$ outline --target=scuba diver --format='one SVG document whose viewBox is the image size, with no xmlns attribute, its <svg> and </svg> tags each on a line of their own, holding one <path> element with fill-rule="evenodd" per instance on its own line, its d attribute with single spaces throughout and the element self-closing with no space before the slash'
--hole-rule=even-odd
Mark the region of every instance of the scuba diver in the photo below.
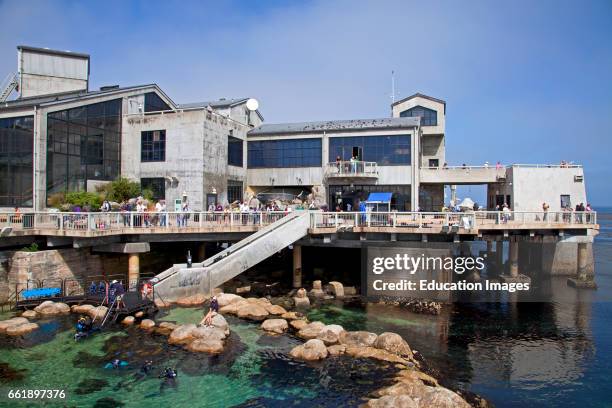
<svg viewBox="0 0 612 408">
<path fill-rule="evenodd" d="M 110 368 L 115 369 L 117 369 L 127 366 L 129 364 L 125 361 L 123 361 L 118 359 L 114 359 L 110 362 L 108 363 L 103 367 L 108 369 Z"/>
<path fill-rule="evenodd" d="M 153 365 L 153 361 L 149 360 L 148 360 L 142 365 L 141 370 L 141 372 L 145 374 L 147 374 L 153 370 L 154 369 Z"/>
<path fill-rule="evenodd" d="M 140 381 L 148 377 L 149 373 L 151 373 L 154 368 L 152 360 L 146 360 L 140 368 L 140 371 L 134 373 L 131 379 L 124 381 L 118 383 L 114 388 L 115 392 L 123 388 L 127 390 L 127 391 L 131 391 L 134 385 Z"/>
<path fill-rule="evenodd" d="M 92 319 L 88 316 L 81 316 L 77 322 L 76 326 L 75 341 L 88 336 L 94 331 Z"/>
<path fill-rule="evenodd" d="M 159 376 L 160 379 L 164 379 L 160 385 L 160 394 L 163 394 L 165 388 L 176 388 L 177 386 L 176 380 L 177 376 L 177 370 L 170 367 L 167 367 Z"/>
</svg>

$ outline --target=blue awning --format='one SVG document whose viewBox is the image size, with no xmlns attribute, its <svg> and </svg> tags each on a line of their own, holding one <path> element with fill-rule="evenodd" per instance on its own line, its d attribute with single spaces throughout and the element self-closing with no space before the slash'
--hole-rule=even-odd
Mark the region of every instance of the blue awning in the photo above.
<svg viewBox="0 0 612 408">
<path fill-rule="evenodd" d="M 377 203 L 391 203 L 392 193 L 378 192 L 372 192 L 374 193 L 370 193 L 368 198 L 366 202 Z"/>
</svg>

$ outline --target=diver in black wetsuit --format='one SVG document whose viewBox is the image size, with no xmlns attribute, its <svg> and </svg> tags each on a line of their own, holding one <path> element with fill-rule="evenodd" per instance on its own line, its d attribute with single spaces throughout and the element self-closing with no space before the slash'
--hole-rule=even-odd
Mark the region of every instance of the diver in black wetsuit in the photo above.
<svg viewBox="0 0 612 408">
<path fill-rule="evenodd" d="M 147 360 L 143 365 L 141 368 L 141 372 L 145 374 L 147 374 L 153 370 L 154 369 L 153 364 L 154 363 L 150 360 Z"/>
<path fill-rule="evenodd" d="M 76 341 L 89 335 L 93 328 L 93 322 L 89 316 L 81 316 L 77 322 L 76 327 L 76 333 L 74 337 Z"/>
<path fill-rule="evenodd" d="M 177 370 L 172 368 L 168 367 L 158 376 L 163 379 L 162 383 L 160 385 L 160 394 L 163 394 L 164 388 L 176 388 L 177 386 L 176 380 L 177 376 Z"/>
</svg>

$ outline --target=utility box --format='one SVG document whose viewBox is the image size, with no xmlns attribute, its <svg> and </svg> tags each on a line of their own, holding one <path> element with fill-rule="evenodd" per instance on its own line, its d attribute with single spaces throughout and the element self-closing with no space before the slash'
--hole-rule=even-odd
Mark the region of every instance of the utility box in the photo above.
<svg viewBox="0 0 612 408">
<path fill-rule="evenodd" d="M 90 56 L 86 54 L 32 47 L 22 45 L 17 47 L 18 53 L 19 92 L 21 98 L 70 92 L 87 91 L 88 87 L 90 67 Z"/>
</svg>

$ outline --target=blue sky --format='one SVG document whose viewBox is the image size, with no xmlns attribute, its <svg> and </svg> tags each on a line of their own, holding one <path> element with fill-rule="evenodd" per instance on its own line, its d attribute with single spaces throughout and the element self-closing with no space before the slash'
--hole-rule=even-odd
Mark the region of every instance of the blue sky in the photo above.
<svg viewBox="0 0 612 408">
<path fill-rule="evenodd" d="M 611 205 L 612 159 L 612 1 L 320 1 L 214 1 L 21 1 L 0 0 L 0 73 L 2 77 L 16 69 L 16 45 L 22 44 L 91 53 L 91 88 L 112 84 L 129 85 L 157 82 L 176 102 L 190 102 L 222 97 L 256 96 L 267 122 L 383 117 L 390 116 L 390 70 L 396 71 L 396 92 L 400 98 L 419 91 L 447 101 L 447 155 L 449 164 L 496 162 L 511 163 L 557 163 L 564 159 L 585 165 L 588 200 L 597 205 Z M 479 195 L 469 189 L 465 194 Z"/>
</svg>

